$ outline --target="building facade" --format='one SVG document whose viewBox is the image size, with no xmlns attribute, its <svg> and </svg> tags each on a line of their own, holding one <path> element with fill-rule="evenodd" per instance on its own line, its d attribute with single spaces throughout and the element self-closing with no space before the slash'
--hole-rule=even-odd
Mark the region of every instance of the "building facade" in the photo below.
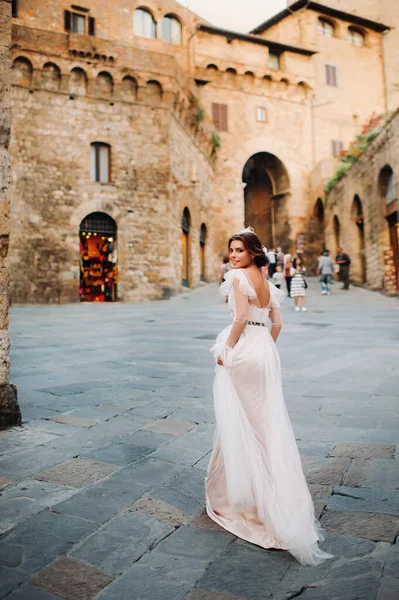
<svg viewBox="0 0 399 600">
<path fill-rule="evenodd" d="M 398 111 L 393 119 L 371 143 L 341 180 L 335 185 L 328 195 L 327 202 L 327 212 L 326 244 L 335 252 L 339 245 L 351 256 L 351 275 L 354 281 L 360 284 L 365 284 L 372 289 L 384 289 L 387 293 L 396 294 L 399 288 L 399 209 L 396 174 L 399 173 L 399 116 Z"/>
<path fill-rule="evenodd" d="M 16 425 L 21 425 L 21 414 L 17 399 L 17 390 L 15 386 L 10 384 L 10 366 L 9 353 L 10 347 L 8 329 L 9 291 L 9 276 L 5 261 L 8 251 L 9 244 L 10 222 L 11 179 L 10 158 L 8 150 L 10 138 L 11 118 L 11 65 L 10 56 L 12 17 L 12 9 L 11 2 L 7 0 L 0 0 L 0 152 L 0 430 Z"/>
<path fill-rule="evenodd" d="M 229 234 L 251 224 L 267 246 L 281 246 L 285 251 L 302 252 L 308 264 L 313 265 L 324 241 L 325 205 L 321 191 L 340 150 L 348 144 L 371 113 L 388 110 L 382 43 L 390 25 L 312 2 L 297 2 L 247 35 L 214 27 L 172 0 L 84 2 L 84 7 L 60 0 L 44 4 L 38 0 L 20 0 L 14 3 L 13 36 L 13 134 L 11 148 L 14 169 L 11 249 L 12 294 L 13 302 L 53 302 L 161 299 L 204 281 L 215 281 Z"/>
</svg>

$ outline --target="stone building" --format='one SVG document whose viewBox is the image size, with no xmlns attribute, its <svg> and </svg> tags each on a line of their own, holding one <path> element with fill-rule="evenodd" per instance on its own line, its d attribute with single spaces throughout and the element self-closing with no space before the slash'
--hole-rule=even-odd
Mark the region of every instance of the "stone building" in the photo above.
<svg viewBox="0 0 399 600">
<path fill-rule="evenodd" d="M 8 318 L 9 300 L 9 277 L 5 262 L 8 250 L 9 242 L 10 224 L 9 220 L 11 192 L 10 171 L 10 159 L 8 149 L 10 137 L 11 115 L 11 82 L 10 59 L 11 32 L 12 18 L 11 2 L 6 0 L 0 0 L 0 429 L 21 424 L 21 415 L 17 400 L 17 389 L 9 383 L 10 370 L 9 353 Z"/>
<path fill-rule="evenodd" d="M 334 252 L 340 244 L 351 257 L 351 276 L 357 283 L 365 283 L 372 289 L 384 289 L 389 293 L 396 293 L 399 288 L 399 208 L 397 192 L 397 173 L 399 173 L 399 112 L 359 157 L 351 168 L 333 188 L 328 195 L 327 208 L 329 215 L 326 231 L 326 243 Z"/>
<path fill-rule="evenodd" d="M 187 286 L 215 279 L 230 234 L 249 224 L 256 229 L 265 244 L 303 253 L 308 264 L 313 264 L 324 240 L 325 208 L 322 189 L 340 150 L 348 144 L 371 113 L 387 111 L 385 63 L 381 52 L 383 35 L 391 35 L 388 24 L 317 3 L 300 0 L 247 35 L 212 26 L 173 0 L 116 0 L 85 0 L 81 7 L 64 0 L 20 0 L 14 3 L 13 46 L 13 131 L 14 199 L 10 260 L 13 302 L 61 302 L 83 300 L 135 300 L 167 297 Z"/>
</svg>

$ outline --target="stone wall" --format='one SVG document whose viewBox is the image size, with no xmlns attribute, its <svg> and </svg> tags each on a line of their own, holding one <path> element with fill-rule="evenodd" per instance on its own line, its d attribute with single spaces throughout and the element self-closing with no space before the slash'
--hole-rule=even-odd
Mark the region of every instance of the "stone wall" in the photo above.
<svg viewBox="0 0 399 600">
<path fill-rule="evenodd" d="M 78 300 L 79 274 L 79 226 L 84 216 L 97 211 L 108 213 L 117 222 L 118 231 L 119 299 L 129 301 L 166 297 L 181 290 L 181 218 L 184 207 L 188 206 L 194 215 L 193 228 L 200 215 L 210 230 L 213 208 L 208 198 L 213 177 L 211 129 L 206 121 L 193 128 L 193 115 L 198 107 L 189 98 L 184 74 L 180 73 L 175 62 L 167 56 L 163 57 L 163 75 L 154 81 L 154 73 L 159 66 L 156 55 L 144 58 L 140 51 L 128 56 L 126 48 L 114 46 L 113 53 L 119 60 L 99 66 L 94 58 L 71 54 L 67 36 L 56 32 L 53 39 L 47 34 L 47 42 L 51 48 L 58 46 L 62 52 L 52 62 L 37 52 L 42 37 L 18 25 L 14 37 L 20 42 L 14 52 L 14 116 L 12 146 L 16 175 L 14 179 L 15 206 L 12 215 L 12 238 L 10 264 L 13 275 L 12 293 L 14 302 L 70 302 Z M 90 145 L 94 141 L 111 145 L 111 180 L 108 184 L 90 181 Z M 198 285 L 200 278 L 196 247 L 192 250 L 191 285 Z M 210 234 L 207 252 L 209 259 L 208 271 L 211 279 L 215 276 Z M 191 243 L 197 244 L 198 227 L 193 233 Z M 86 36 L 77 36 L 83 48 Z"/>
<path fill-rule="evenodd" d="M 365 282 L 371 289 L 384 289 L 389 293 L 396 293 L 398 288 L 398 270 L 397 253 L 395 258 L 394 245 L 392 236 L 398 236 L 399 229 L 397 223 L 398 199 L 387 202 L 384 171 L 392 172 L 393 181 L 392 193 L 395 195 L 399 172 L 399 117 L 397 113 L 393 120 L 371 144 L 342 179 L 335 186 L 328 195 L 327 202 L 328 212 L 326 234 L 326 245 L 334 253 L 338 242 L 351 257 L 352 261 L 351 270 L 352 278 L 359 283 Z M 340 224 L 340 234 L 338 240 L 333 219 Z M 396 224 L 390 230 L 388 221 L 396 219 Z M 363 240 L 360 234 L 360 225 L 363 229 Z"/>
<path fill-rule="evenodd" d="M 17 392 L 15 386 L 9 384 L 10 367 L 9 354 L 8 318 L 9 302 L 9 276 L 5 261 L 8 252 L 10 227 L 9 218 L 11 197 L 10 160 L 8 149 L 10 137 L 11 121 L 11 84 L 10 61 L 11 27 L 11 1 L 5 0 L 0 0 L 0 429 L 21 424 L 21 415 L 17 400 Z"/>
</svg>

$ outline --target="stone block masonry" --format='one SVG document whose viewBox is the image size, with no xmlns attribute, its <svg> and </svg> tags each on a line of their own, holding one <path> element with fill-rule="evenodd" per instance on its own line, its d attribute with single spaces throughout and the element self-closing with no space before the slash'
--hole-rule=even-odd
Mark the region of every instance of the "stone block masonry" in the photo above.
<svg viewBox="0 0 399 600">
<path fill-rule="evenodd" d="M 12 426 L 21 424 L 21 414 L 17 399 L 17 388 L 9 383 L 9 371 L 10 367 L 9 356 L 10 347 L 8 329 L 9 287 L 9 276 L 5 261 L 8 251 L 10 226 L 9 221 L 9 211 L 11 195 L 11 174 L 10 159 L 8 149 L 10 139 L 11 121 L 11 87 L 10 54 L 12 17 L 11 12 L 11 0 L 0 0 L 0 7 L 0 430 Z"/>
</svg>

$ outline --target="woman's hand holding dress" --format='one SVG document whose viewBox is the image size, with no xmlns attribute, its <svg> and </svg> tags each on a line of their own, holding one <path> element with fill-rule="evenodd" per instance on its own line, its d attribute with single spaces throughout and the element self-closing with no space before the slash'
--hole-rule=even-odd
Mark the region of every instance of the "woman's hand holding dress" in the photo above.
<svg viewBox="0 0 399 600">
<path fill-rule="evenodd" d="M 231 349 L 238 341 L 246 326 L 248 319 L 248 296 L 240 290 L 239 279 L 235 279 L 233 283 L 236 306 L 236 311 L 232 327 L 228 338 L 225 345 L 226 349 Z M 223 360 L 221 356 L 218 356 L 217 361 L 217 365 L 223 366 Z"/>
</svg>

